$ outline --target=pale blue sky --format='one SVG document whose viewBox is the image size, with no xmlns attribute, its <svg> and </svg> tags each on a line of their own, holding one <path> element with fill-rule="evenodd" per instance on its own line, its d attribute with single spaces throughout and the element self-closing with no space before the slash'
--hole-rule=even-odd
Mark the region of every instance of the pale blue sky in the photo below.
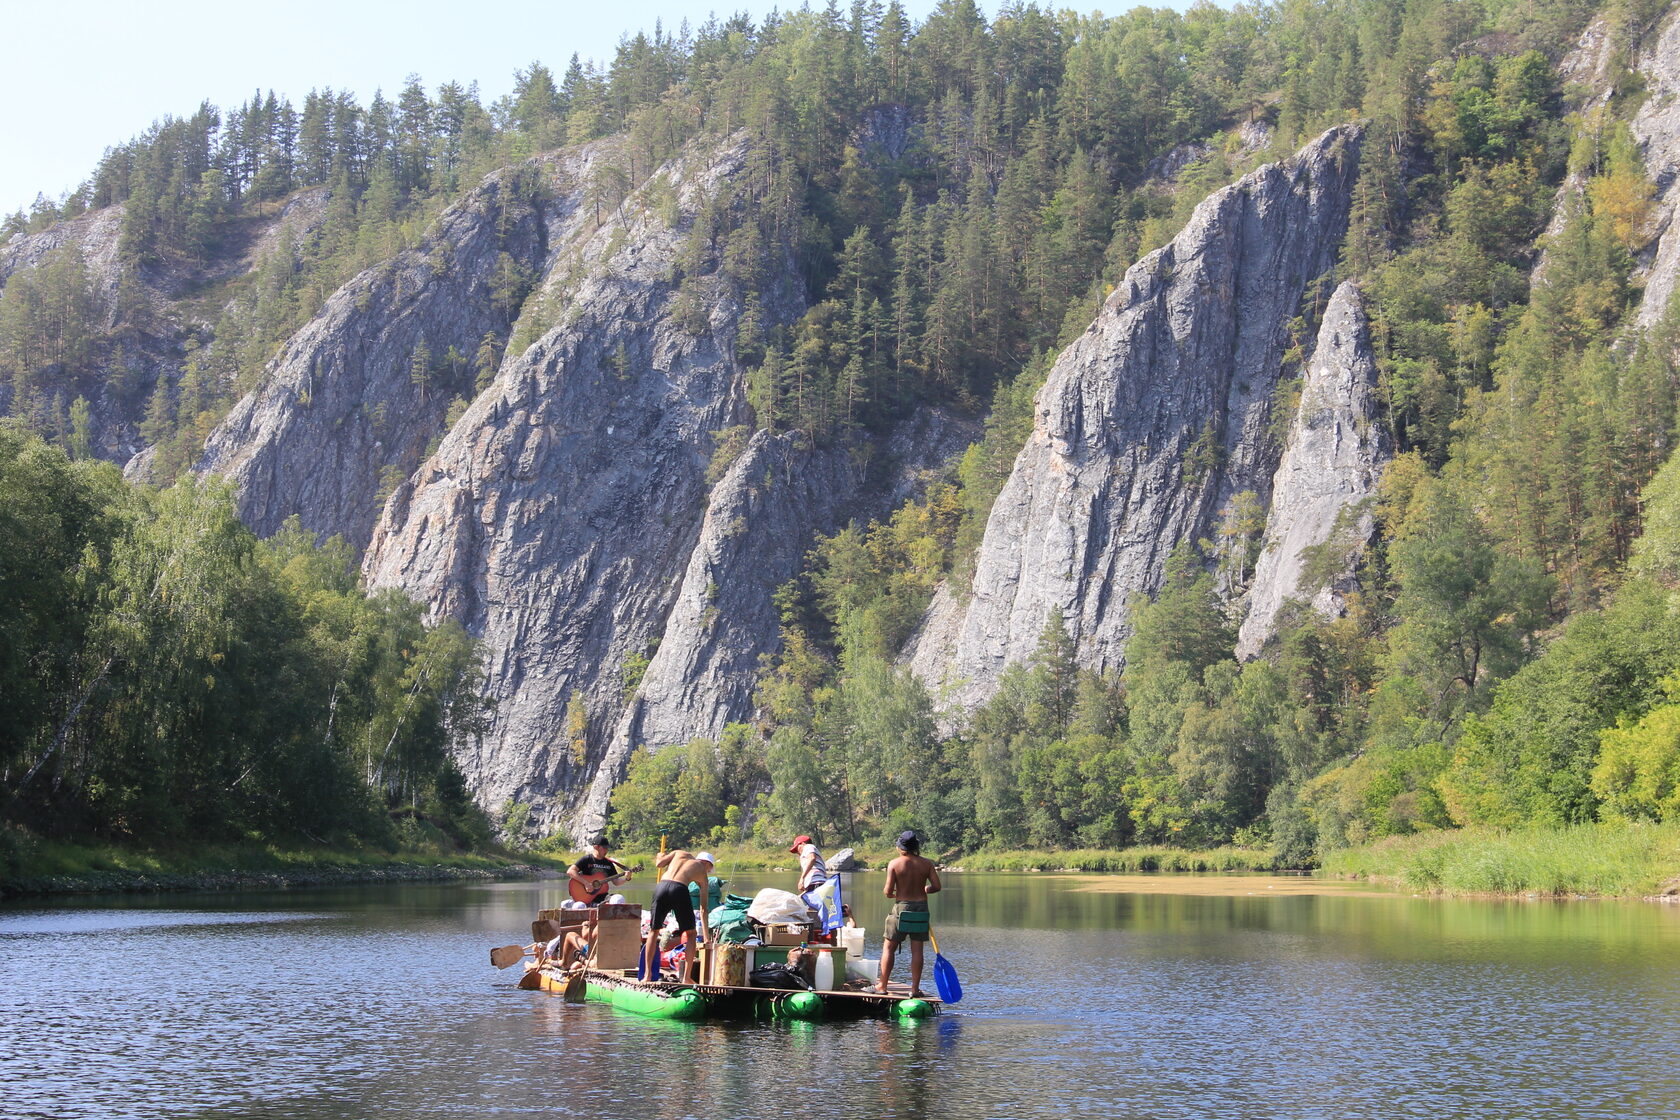
<svg viewBox="0 0 1680 1120">
<path fill-rule="evenodd" d="M 429 92 L 445 80 L 478 81 L 486 103 L 511 90 L 514 71 L 537 59 L 560 71 L 573 52 L 606 64 L 624 32 L 651 31 L 657 19 L 673 30 L 686 18 L 698 25 L 712 12 L 746 11 L 758 19 L 773 8 L 794 9 L 801 3 L 743 0 L 683 3 L 676 0 L 616 0 L 583 4 L 574 0 L 451 0 L 291 0 L 277 5 L 211 0 L 78 0 L 69 4 L 4 2 L 7 60 L 0 68 L 0 215 L 30 206 L 39 191 L 55 198 L 87 178 L 107 147 L 127 140 L 161 117 L 189 115 L 203 99 L 225 109 L 243 102 L 259 87 L 289 97 L 299 107 L 310 88 L 352 89 L 364 105 L 377 88 L 394 97 L 410 73 L 418 73 Z M 901 0 L 918 24 L 934 8 L 936 0 Z M 981 0 L 981 9 L 991 15 L 998 4 Z"/>
</svg>

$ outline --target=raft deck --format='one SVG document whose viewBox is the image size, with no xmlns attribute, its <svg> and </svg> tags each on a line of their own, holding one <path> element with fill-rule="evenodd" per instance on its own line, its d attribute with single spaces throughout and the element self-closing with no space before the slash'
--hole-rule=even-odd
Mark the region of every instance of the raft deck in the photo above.
<svg viewBox="0 0 1680 1120">
<path fill-rule="evenodd" d="M 937 998 L 912 996 L 906 987 L 884 994 L 865 991 L 813 991 L 666 982 L 644 984 L 627 972 L 584 969 L 585 999 L 609 1003 L 622 1009 L 656 1017 L 690 1021 L 711 1019 L 824 1021 L 866 1018 L 919 1019 L 939 1015 L 942 1004 Z M 559 994 L 565 987 L 569 974 L 554 966 L 530 970 L 520 985 Z"/>
</svg>

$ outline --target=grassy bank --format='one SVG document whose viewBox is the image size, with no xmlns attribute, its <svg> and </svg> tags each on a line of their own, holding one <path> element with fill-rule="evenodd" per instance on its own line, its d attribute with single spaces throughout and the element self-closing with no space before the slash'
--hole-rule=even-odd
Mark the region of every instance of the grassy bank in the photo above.
<svg viewBox="0 0 1680 1120">
<path fill-rule="evenodd" d="M 51 842 L 9 830 L 0 840 L 0 896 L 109 892 L 255 889 L 514 876 L 564 868 L 565 864 L 532 854 L 446 852 L 441 850 L 371 850 L 299 849 L 257 844 L 204 846 L 178 850 L 131 849 L 118 846 Z"/>
<path fill-rule="evenodd" d="M 1513 831 L 1453 830 L 1386 839 L 1371 845 L 1325 854 L 1321 875 L 1368 879 L 1374 882 L 1446 894 L 1523 896 L 1527 895 L 1643 898 L 1680 890 L 1680 825 L 1593 825 L 1568 828 L 1533 828 Z M 1274 872 L 1287 870 L 1265 849 L 1226 847 L 1206 850 L 1169 849 L 980 851 L 938 857 L 943 868 L 964 871 L 1059 871 L 1119 873 Z M 797 865 L 787 851 L 745 847 L 715 849 L 718 874 L 790 871 Z M 858 848 L 856 855 L 868 868 L 881 869 L 896 853 L 889 848 Z M 651 865 L 653 856 L 615 853 L 623 861 Z"/>
<path fill-rule="evenodd" d="M 965 855 L 953 861 L 953 867 L 968 871 L 1070 871 L 1119 873 L 1265 871 L 1277 870 L 1276 858 L 1269 851 L 1231 847 L 1197 851 L 1178 849 L 1140 847 L 1120 850 L 1014 851 L 998 852 L 983 851 Z"/>
<path fill-rule="evenodd" d="M 1368 846 L 1327 853 L 1323 861 L 1324 874 L 1369 878 L 1422 890 L 1461 894 L 1476 894 L 1615 897 L 1651 897 L 1680 887 L 1680 825 L 1586 825 L 1566 828 L 1531 828 L 1511 831 L 1457 830 L 1388 838 Z"/>
</svg>

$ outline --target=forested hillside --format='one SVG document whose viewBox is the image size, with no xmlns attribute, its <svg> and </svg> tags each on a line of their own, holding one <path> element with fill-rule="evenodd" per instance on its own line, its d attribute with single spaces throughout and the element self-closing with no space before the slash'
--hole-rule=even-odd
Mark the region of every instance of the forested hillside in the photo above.
<svg viewBox="0 0 1680 1120">
<path fill-rule="evenodd" d="M 922 827 L 940 848 L 1253 844 L 1305 863 L 1327 848 L 1425 828 L 1667 818 L 1677 811 L 1680 486 L 1673 450 L 1680 328 L 1657 257 L 1671 219 L 1662 110 L 1671 94 L 1667 4 L 1310 0 L 1099 16 L 947 0 L 919 27 L 894 3 L 859 2 L 628 36 L 610 65 L 531 66 L 495 105 L 454 83 L 363 105 L 330 90 L 199 111 L 113 149 L 80 191 L 9 219 L 0 253 L 0 405 L 59 452 L 15 434 L 11 461 L 105 490 L 83 504 L 127 525 L 68 536 L 53 578 L 121 584 L 113 554 L 144 525 L 168 541 L 185 510 L 228 502 L 206 483 L 128 493 L 91 461 L 113 459 L 160 486 L 193 469 L 237 401 L 273 390 L 285 361 L 317 369 L 296 341 L 341 289 L 393 321 L 422 264 L 443 282 L 461 275 L 461 214 L 495 222 L 476 337 L 403 350 L 405 396 L 361 401 L 371 431 L 392 411 L 421 417 L 432 443 L 420 458 L 387 461 L 380 526 L 310 524 L 240 547 L 245 580 L 307 566 L 343 603 L 420 625 L 392 596 L 355 597 L 352 557 L 311 552 L 313 533 L 391 534 L 437 479 L 466 478 L 467 447 L 548 382 L 530 375 L 594 310 L 579 292 L 645 246 L 670 294 L 625 314 L 719 352 L 729 388 L 699 414 L 724 417 L 700 448 L 712 503 L 754 438 L 868 464 L 904 425 L 934 414 L 973 418 L 984 434 L 889 513 L 818 527 L 797 573 L 736 559 L 734 580 L 781 583 L 750 710 L 686 744 L 629 735 L 675 592 L 617 626 L 612 644 L 550 650 L 549 718 L 493 805 L 511 835 L 604 782 L 621 839 L 775 837 L 789 828 L 853 840 Z M 1208 194 L 1344 125 L 1351 178 L 1332 267 L 1306 284 L 1278 339 L 1256 469 L 1142 586 L 1128 587 L 1123 659 L 1099 659 L 1078 620 L 1048 609 L 1035 653 L 1005 669 L 975 705 L 956 705 L 905 662 L 936 594 L 966 603 L 996 503 L 1036 429 L 1035 397 L 1133 265 L 1176 237 Z M 1252 657 L 1235 657 L 1271 495 L 1332 291 L 1355 288 L 1374 374 L 1385 461 L 1377 490 L 1326 534 Z M 7 560 L 0 589 L 16 672 L 37 697 L 9 731 L 0 796 L 29 795 L 38 826 L 111 829 L 98 767 L 72 759 L 64 733 L 107 658 L 202 717 L 199 683 L 102 652 L 99 612 L 43 615 L 36 577 Z M 601 329 L 586 340 L 622 396 L 675 367 L 676 342 Z M 365 755 L 380 714 L 343 729 L 327 706 L 322 762 L 404 803 L 416 796 Z M 1213 416 L 1176 462 L 1180 479 L 1227 477 L 1229 453 Z M 305 631 L 312 593 L 274 586 L 298 619 L 250 608 L 278 649 Z M 468 582 L 437 593 L 479 638 L 491 587 Z M 439 714 L 436 733 L 483 767 L 475 719 Z M 220 743 L 150 715 L 150 742 Z M 698 577 L 702 631 L 732 599 Z M 448 789 L 439 758 L 417 755 L 409 781 Z M 504 203 L 486 210 L 472 193 L 503 167 Z M 505 504 L 498 490 L 458 517 L 491 523 Z M 1328 610 L 1310 604 L 1345 568 L 1353 574 Z M 234 639 L 214 630 L 201 652 L 219 665 Z M 43 533 L 5 503 L 0 531 Z M 445 627 L 412 642 L 462 641 Z"/>
</svg>

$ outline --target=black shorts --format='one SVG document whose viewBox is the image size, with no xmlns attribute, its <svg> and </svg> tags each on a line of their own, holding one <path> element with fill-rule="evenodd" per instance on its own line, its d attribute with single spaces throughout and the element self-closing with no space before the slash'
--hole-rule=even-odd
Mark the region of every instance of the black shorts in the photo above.
<svg viewBox="0 0 1680 1120">
<path fill-rule="evenodd" d="M 696 917 L 690 892 L 686 883 L 673 880 L 663 880 L 657 884 L 653 894 L 653 915 L 650 929 L 657 931 L 663 928 L 667 915 L 675 915 L 678 931 L 694 931 L 696 927 Z"/>
</svg>

